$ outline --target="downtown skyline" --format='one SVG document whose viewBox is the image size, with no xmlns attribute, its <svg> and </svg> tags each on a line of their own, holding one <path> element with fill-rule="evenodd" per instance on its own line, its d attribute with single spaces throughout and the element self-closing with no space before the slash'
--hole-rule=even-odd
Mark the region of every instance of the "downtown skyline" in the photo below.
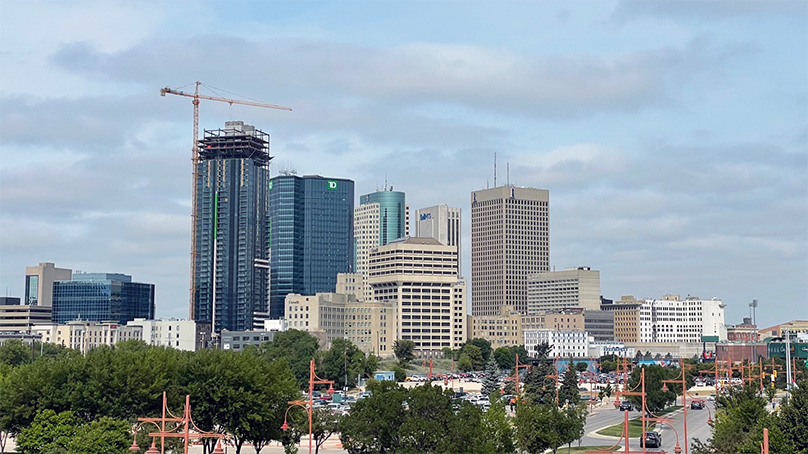
<svg viewBox="0 0 808 454">
<path fill-rule="evenodd" d="M 608 298 L 659 298 L 666 293 L 720 298 L 727 304 L 726 323 L 739 324 L 753 298 L 761 302 L 756 315 L 760 327 L 808 316 L 808 55 L 806 7 L 803 2 L 627 2 L 422 4 L 234 3 L 235 9 L 212 3 L 156 3 L 146 12 L 131 4 L 9 2 L 0 5 L 0 148 L 4 160 L 0 173 L 0 292 L 23 297 L 25 267 L 47 260 L 59 267 L 95 272 L 120 271 L 154 284 L 158 317 L 187 317 L 190 249 L 191 100 L 159 97 L 159 87 L 179 88 L 196 80 L 266 102 L 292 106 L 293 112 L 280 112 L 201 101 L 200 130 L 220 127 L 225 120 L 241 120 L 271 134 L 272 178 L 283 169 L 355 180 L 357 195 L 371 193 L 389 183 L 406 194 L 411 210 L 442 204 L 462 208 L 462 276 L 470 278 L 470 193 L 493 185 L 493 153 L 498 153 L 498 181 L 550 191 L 550 268 L 588 266 L 601 272 L 601 293 Z M 47 35 L 27 26 L 34 16 Z M 236 97 L 222 90 L 208 95 Z M 230 71 L 242 65 L 251 71 Z"/>
</svg>

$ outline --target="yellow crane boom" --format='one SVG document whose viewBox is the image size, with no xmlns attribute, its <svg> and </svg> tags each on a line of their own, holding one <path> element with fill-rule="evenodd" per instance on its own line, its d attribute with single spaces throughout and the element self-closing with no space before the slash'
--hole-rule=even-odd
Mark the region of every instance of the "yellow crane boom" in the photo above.
<svg viewBox="0 0 808 454">
<path fill-rule="evenodd" d="M 203 84 L 196 80 L 194 93 L 187 93 L 167 87 L 160 89 L 160 95 L 164 97 L 168 94 L 192 98 L 193 110 L 193 132 L 192 155 L 193 174 L 192 189 L 192 230 L 191 263 L 190 288 L 189 316 L 192 321 L 195 317 L 195 276 L 196 254 L 197 206 L 197 184 L 199 176 L 197 167 L 198 161 L 198 134 L 199 102 L 201 99 L 214 101 L 225 102 L 231 105 L 235 104 L 252 106 L 256 107 L 277 109 L 291 111 L 291 107 L 282 106 L 273 104 L 250 101 L 232 99 L 199 94 L 199 86 Z"/>
</svg>

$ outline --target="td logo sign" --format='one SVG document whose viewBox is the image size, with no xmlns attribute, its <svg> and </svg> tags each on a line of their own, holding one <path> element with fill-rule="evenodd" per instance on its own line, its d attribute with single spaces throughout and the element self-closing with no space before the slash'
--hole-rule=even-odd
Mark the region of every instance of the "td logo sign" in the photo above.
<svg viewBox="0 0 808 454">
<path fill-rule="evenodd" d="M 336 190 L 337 188 L 337 181 L 332 180 L 328 180 L 327 183 L 327 189 L 330 190 Z"/>
</svg>

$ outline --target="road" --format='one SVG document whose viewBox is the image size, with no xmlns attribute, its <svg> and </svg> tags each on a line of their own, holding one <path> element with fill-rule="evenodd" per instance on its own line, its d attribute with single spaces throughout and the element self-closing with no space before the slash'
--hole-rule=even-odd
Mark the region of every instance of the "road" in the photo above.
<svg viewBox="0 0 808 454">
<path fill-rule="evenodd" d="M 624 421 L 624 413 L 611 406 L 603 406 L 594 410 L 588 418 L 585 427 L 585 435 L 582 441 L 581 446 L 611 445 L 617 442 L 617 438 L 600 436 L 594 433 L 601 429 Z M 684 409 L 665 415 L 665 417 L 671 419 L 670 424 L 657 424 L 657 431 L 662 435 L 663 445 L 661 449 L 647 448 L 648 452 L 664 452 L 673 453 L 676 445 L 678 433 L 681 450 L 685 453 L 684 432 Z M 688 453 L 694 439 L 697 438 L 704 442 L 712 436 L 712 428 L 707 424 L 708 416 L 715 413 L 714 402 L 706 402 L 707 409 L 699 410 L 687 409 L 688 441 Z M 630 439 L 629 450 L 641 450 L 638 436 Z M 633 419 L 640 416 L 640 412 L 631 411 L 629 417 Z M 621 440 L 620 446 L 625 447 Z"/>
</svg>

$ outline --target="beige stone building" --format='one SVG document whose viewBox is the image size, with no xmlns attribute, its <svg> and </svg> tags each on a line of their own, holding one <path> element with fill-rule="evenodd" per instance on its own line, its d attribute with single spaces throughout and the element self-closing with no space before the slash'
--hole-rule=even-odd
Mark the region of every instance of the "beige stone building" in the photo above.
<svg viewBox="0 0 808 454">
<path fill-rule="evenodd" d="M 34 325 L 41 324 L 48 324 L 52 322 L 52 308 L 50 305 L 46 306 L 26 305 L 0 305 L 0 331 L 28 332 Z"/>
<path fill-rule="evenodd" d="M 504 305 L 512 305 L 517 312 L 525 314 L 528 308 L 527 275 L 549 272 L 549 190 L 509 186 L 503 186 L 471 192 L 471 230 L 472 316 L 498 316 Z"/>
<path fill-rule="evenodd" d="M 580 311 L 570 311 L 559 313 L 523 315 L 518 313 L 512 306 L 503 306 L 500 314 L 496 316 L 489 316 L 471 317 L 471 338 L 483 338 L 492 343 L 492 348 L 497 348 L 505 346 L 513 346 L 524 345 L 524 332 L 531 330 L 545 330 L 584 331 L 584 314 Z"/>
<path fill-rule="evenodd" d="M 567 308 L 581 308 L 591 310 L 600 310 L 600 275 L 598 270 L 593 270 L 588 267 L 578 267 L 564 270 L 533 274 L 527 277 L 527 313 L 534 314 L 558 311 Z"/>
<path fill-rule="evenodd" d="M 142 340 L 143 327 L 139 326 L 127 326 L 112 322 L 76 321 L 71 321 L 65 324 L 49 324 L 37 325 L 31 328 L 31 332 L 42 335 L 42 342 L 51 343 L 78 350 L 83 354 L 102 345 L 112 346 L 119 342 L 130 340 Z"/>
<path fill-rule="evenodd" d="M 72 270 L 59 268 L 55 267 L 54 263 L 48 262 L 41 262 L 36 266 L 26 267 L 25 286 L 25 298 L 22 304 L 37 306 L 52 306 L 52 299 L 53 285 L 55 281 L 68 281 L 72 279 Z"/>
<path fill-rule="evenodd" d="M 335 293 L 319 293 L 313 296 L 294 294 L 287 295 L 285 301 L 285 311 L 289 328 L 310 332 L 325 338 L 324 348 L 329 348 L 334 339 L 344 338 L 352 342 L 366 353 L 372 353 L 381 357 L 387 357 L 393 355 L 392 345 L 395 340 L 395 323 L 396 307 L 391 303 L 365 302 L 359 301 L 351 295 Z"/>
<path fill-rule="evenodd" d="M 787 329 L 791 334 L 804 333 L 808 334 L 808 320 L 792 320 L 784 323 L 759 330 L 760 339 L 765 339 L 768 337 L 783 337 L 783 331 Z"/>
<path fill-rule="evenodd" d="M 463 345 L 467 339 L 466 310 L 466 282 L 457 276 L 457 247 L 443 245 L 433 238 L 414 238 L 409 237 L 393 241 L 372 251 L 369 260 L 368 280 L 373 292 L 374 301 L 396 305 L 396 339 L 406 339 L 414 341 L 418 353 L 426 356 L 440 353 L 444 347 L 455 349 Z"/>
<path fill-rule="evenodd" d="M 640 341 L 640 309 L 643 303 L 643 300 L 637 300 L 632 296 L 622 296 L 620 301 L 616 301 L 611 304 L 605 304 L 601 305 L 601 310 L 614 312 L 614 332 L 615 340 L 619 342 L 630 343 L 636 343 Z"/>
</svg>

